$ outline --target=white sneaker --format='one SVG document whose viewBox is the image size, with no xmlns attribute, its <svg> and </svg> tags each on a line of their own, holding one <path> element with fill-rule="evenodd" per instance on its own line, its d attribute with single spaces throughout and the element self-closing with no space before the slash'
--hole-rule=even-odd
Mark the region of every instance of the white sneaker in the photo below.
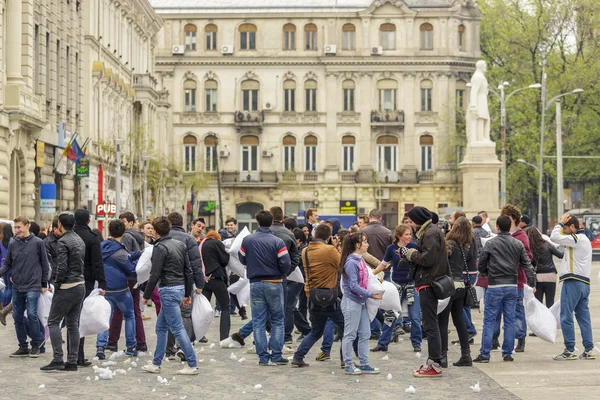
<svg viewBox="0 0 600 400">
<path fill-rule="evenodd" d="M 178 371 L 177 370 L 177 374 L 182 375 L 198 375 L 199 373 L 199 371 L 197 367 L 191 367 L 188 365 L 187 364 L 184 368 Z"/>
<path fill-rule="evenodd" d="M 216 317 L 220 317 L 221 313 L 222 312 L 217 310 L 214 312 L 214 316 Z"/>
<path fill-rule="evenodd" d="M 158 373 L 161 371 L 161 367 L 153 364 L 148 364 L 143 366 L 142 365 L 142 370 L 143 370 L 150 373 Z"/>
</svg>

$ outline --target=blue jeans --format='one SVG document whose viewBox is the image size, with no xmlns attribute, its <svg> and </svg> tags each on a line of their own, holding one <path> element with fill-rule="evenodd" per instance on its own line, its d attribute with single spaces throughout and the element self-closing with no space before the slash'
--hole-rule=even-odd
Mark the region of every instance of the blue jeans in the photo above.
<svg viewBox="0 0 600 400">
<path fill-rule="evenodd" d="M 368 346 L 370 335 L 370 326 L 369 317 L 366 304 L 360 304 L 344 296 L 341 303 L 341 306 L 344 318 L 344 336 L 342 340 L 342 348 L 343 360 L 345 364 L 353 366 L 352 355 L 353 347 L 353 343 L 358 335 L 358 343 L 357 348 L 359 361 L 361 366 L 369 364 L 368 355 L 369 350 Z"/>
<path fill-rule="evenodd" d="M 419 293 L 414 289 L 414 300 L 413 304 L 407 306 L 408 310 L 408 318 L 410 322 L 411 329 L 410 336 L 412 347 L 421 346 L 422 340 L 421 311 Z M 378 342 L 379 346 L 386 348 L 390 343 L 394 327 L 399 325 L 402 326 L 403 322 L 403 318 L 399 316 L 391 327 L 384 324 L 381 335 Z M 406 294 L 406 292 L 404 288 L 401 295 L 401 301 L 404 302 Z"/>
<path fill-rule="evenodd" d="M 300 292 L 304 289 L 304 285 L 298 282 L 288 281 L 286 287 L 285 310 L 285 340 L 292 340 L 292 335 L 294 327 L 294 323 L 295 311 L 297 308 Z"/>
<path fill-rule="evenodd" d="M 468 333 L 471 337 L 477 334 L 477 331 L 472 321 L 471 310 L 471 308 L 467 306 L 464 306 L 464 318 Z M 475 274 L 470 274 L 469 279 L 472 285 L 475 285 L 475 283 L 477 279 L 477 275 Z"/>
<path fill-rule="evenodd" d="M 561 293 L 561 299 L 560 322 L 563 333 L 565 347 L 568 351 L 573 352 L 575 348 L 575 333 L 573 316 L 574 311 L 581 332 L 583 345 L 586 352 L 594 349 L 591 320 L 588 304 L 589 303 L 590 285 L 580 281 L 569 279 L 564 281 Z"/>
<path fill-rule="evenodd" d="M 284 341 L 284 295 L 282 283 L 257 282 L 251 282 L 250 292 L 251 298 L 251 302 L 252 322 L 256 352 L 259 357 L 259 363 L 264 364 L 270 361 L 279 361 L 283 359 L 282 352 Z M 269 318 L 271 325 L 271 333 L 269 344 L 271 351 L 270 355 L 268 351 L 266 332 L 266 323 Z"/>
<path fill-rule="evenodd" d="M 159 295 L 161 303 L 161 309 L 157 319 L 155 331 L 157 336 L 157 341 L 153 364 L 160 367 L 164 357 L 167 345 L 168 331 L 170 330 L 175 336 L 179 344 L 185 355 L 187 362 L 190 367 L 196 367 L 196 356 L 189 338 L 183 325 L 180 306 L 184 298 L 184 286 L 159 287 Z"/>
<path fill-rule="evenodd" d="M 526 323 L 524 306 L 523 302 L 524 294 L 524 290 L 520 289 L 522 290 L 518 290 L 518 294 L 517 301 L 515 307 L 515 311 L 516 313 L 514 326 L 515 332 L 515 339 L 525 339 L 527 332 L 527 327 Z M 501 327 L 502 313 L 499 313 L 497 317 L 496 322 L 494 329 L 493 339 L 498 340 L 500 333 Z"/>
<path fill-rule="evenodd" d="M 38 317 L 38 302 L 41 292 L 32 291 L 26 292 L 19 292 L 13 291 L 12 304 L 13 302 L 13 316 L 16 333 L 20 347 L 24 348 L 28 348 L 27 337 L 27 331 L 31 336 L 31 347 L 39 347 L 44 340 L 43 329 L 42 325 Z M 28 318 L 28 330 L 26 330 L 24 314 L 27 310 Z"/>
<path fill-rule="evenodd" d="M 518 298 L 518 289 L 515 287 L 499 287 L 497 288 L 488 288 L 485 293 L 484 302 L 485 306 L 484 313 L 484 321 L 480 354 L 484 358 L 489 359 L 492 345 L 493 332 L 498 314 L 504 314 L 504 337 L 502 349 L 502 353 L 503 357 L 511 355 L 514 348 L 515 332 L 515 309 Z"/>
<path fill-rule="evenodd" d="M 8 273 L 4 275 L 4 280 L 6 287 L 4 291 L 3 303 L 3 307 L 5 307 L 9 304 L 10 304 L 12 300 L 12 296 L 13 292 L 12 283 L 10 280 L 11 275 L 12 274 Z"/>
<path fill-rule="evenodd" d="M 331 312 L 322 312 L 310 311 L 310 319 L 312 328 L 309 334 L 305 337 L 295 353 L 294 358 L 297 360 L 303 360 L 306 355 L 314 345 L 323 335 L 326 328 L 329 324 L 333 324 L 333 330 L 337 324 L 340 329 L 344 329 L 344 318 L 342 313 L 339 309 Z M 327 354 L 330 354 L 331 349 L 331 345 L 330 345 L 327 352 L 322 351 Z M 322 348 L 326 345 L 323 340 Z"/>
<path fill-rule="evenodd" d="M 321 347 L 321 351 L 326 354 L 330 354 L 332 346 L 334 341 L 335 331 L 336 324 L 330 319 L 328 319 L 325 326 L 323 333 L 323 338 Z"/>
<path fill-rule="evenodd" d="M 115 305 L 121 311 L 124 316 L 125 322 L 125 327 L 126 345 L 127 349 L 133 349 L 136 345 L 136 327 L 133 298 L 130 291 L 128 289 L 118 292 L 106 292 L 105 296 L 104 296 L 111 306 L 111 320 Z M 96 347 L 106 347 L 108 343 L 109 330 L 101 333 L 97 336 Z"/>
<path fill-rule="evenodd" d="M 253 321 L 252 319 L 246 323 L 239 331 L 240 336 L 244 339 L 249 336 L 253 333 Z"/>
</svg>

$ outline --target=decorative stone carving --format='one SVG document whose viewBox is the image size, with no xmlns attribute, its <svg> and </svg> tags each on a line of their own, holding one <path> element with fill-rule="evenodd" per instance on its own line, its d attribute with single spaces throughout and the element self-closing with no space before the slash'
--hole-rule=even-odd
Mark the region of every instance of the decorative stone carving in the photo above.
<svg viewBox="0 0 600 400">
<path fill-rule="evenodd" d="M 205 80 L 215 80 L 217 76 L 213 71 L 209 71 L 204 75 Z"/>
<path fill-rule="evenodd" d="M 252 71 L 249 71 L 245 73 L 243 77 L 245 81 L 246 80 L 258 80 L 258 75 Z"/>
<path fill-rule="evenodd" d="M 286 80 L 296 80 L 297 77 L 296 76 L 292 71 L 288 71 L 283 75 L 283 79 Z"/>
<path fill-rule="evenodd" d="M 385 71 L 381 74 L 381 78 L 384 79 L 389 79 L 393 77 L 395 75 L 390 71 Z"/>
<path fill-rule="evenodd" d="M 348 79 L 352 79 L 352 80 L 356 79 L 356 75 L 355 73 L 350 71 L 345 71 L 347 72 L 342 72 L 342 78 L 346 80 Z"/>
<path fill-rule="evenodd" d="M 304 80 L 318 80 L 318 78 L 316 74 L 314 72 L 310 71 L 308 72 L 307 72 L 304 78 L 306 79 Z"/>
<path fill-rule="evenodd" d="M 326 77 L 329 78 L 337 78 L 339 76 L 339 72 L 333 71 L 327 71 L 325 74 Z"/>
<path fill-rule="evenodd" d="M 192 80 L 197 81 L 197 77 L 196 76 L 193 72 L 189 71 L 187 71 L 184 75 L 185 80 Z"/>
</svg>

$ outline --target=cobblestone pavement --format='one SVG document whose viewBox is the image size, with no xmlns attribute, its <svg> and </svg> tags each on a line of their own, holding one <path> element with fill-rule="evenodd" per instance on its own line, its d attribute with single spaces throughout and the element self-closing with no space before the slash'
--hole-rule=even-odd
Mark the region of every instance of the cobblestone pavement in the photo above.
<svg viewBox="0 0 600 400">
<path fill-rule="evenodd" d="M 81 369 L 77 372 L 43 373 L 38 368 L 51 360 L 51 350 L 37 359 L 11 359 L 7 356 L 18 348 L 12 321 L 9 317 L 6 327 L 0 326 L 0 380 L 2 388 L 0 399 L 48 398 L 53 399 L 103 399 L 107 398 L 144 399 L 164 398 L 185 399 L 305 399 L 380 398 L 460 399 L 464 398 L 509 399 L 517 398 L 477 368 L 450 368 L 444 371 L 444 377 L 431 379 L 413 378 L 411 372 L 420 365 L 420 361 L 413 352 L 407 337 L 397 344 L 391 344 L 389 353 L 371 353 L 370 362 L 381 369 L 381 375 L 345 377 L 337 359 L 318 363 L 314 358 L 319 353 L 319 342 L 305 359 L 311 366 L 300 370 L 289 367 L 258 367 L 256 354 L 248 354 L 248 349 L 219 349 L 218 344 L 219 319 L 215 318 L 208 334 L 209 343 L 195 345 L 198 358 L 202 360 L 199 376 L 176 376 L 175 371 L 182 367 L 180 363 L 172 361 L 164 364 L 160 375 L 168 379 L 168 385 L 157 382 L 157 376 L 143 372 L 140 367 L 150 360 L 149 356 L 139 358 L 136 368 L 131 368 L 131 364 L 120 361 L 110 369 L 123 368 L 127 374 L 117 374 L 113 380 L 96 380 L 92 368 Z M 149 346 L 153 353 L 155 344 L 154 323 L 156 319 L 154 308 L 147 308 L 144 313 L 153 319 L 144 322 Z M 93 357 L 95 351 L 94 340 L 90 337 L 86 342 L 86 354 Z M 237 315 L 232 320 L 232 332 L 243 324 Z M 450 359 L 456 360 L 460 354 L 456 346 L 451 349 Z M 469 388 L 478 381 L 482 391 L 476 394 Z M 417 390 L 415 396 L 404 393 L 410 384 Z M 339 342 L 334 344 L 333 354 L 339 354 Z M 238 361 L 229 359 L 233 351 L 237 357 Z M 261 384 L 263 389 L 255 389 L 256 384 Z M 384 355 L 389 357 L 388 361 L 381 360 Z M 216 344 L 215 348 L 210 348 L 211 341 Z M 247 359 L 242 363 L 238 362 L 242 358 Z M 124 345 L 123 335 L 120 344 Z M 393 377 L 388 380 L 388 373 Z"/>
</svg>

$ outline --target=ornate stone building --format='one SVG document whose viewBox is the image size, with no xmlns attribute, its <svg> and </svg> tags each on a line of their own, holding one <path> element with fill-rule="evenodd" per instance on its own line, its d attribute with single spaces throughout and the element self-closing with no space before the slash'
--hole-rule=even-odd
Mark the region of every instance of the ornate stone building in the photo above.
<svg viewBox="0 0 600 400">
<path fill-rule="evenodd" d="M 284 4 L 277 0 L 230 0 L 226 6 L 216 0 L 151 0 L 156 11 L 166 22 L 158 36 L 156 67 L 160 87 L 170 91 L 173 130 L 169 140 L 169 152 L 186 173 L 209 173 L 209 187 L 186 195 L 180 202 L 193 200 L 193 214 L 201 201 L 200 211 L 218 225 L 209 202 L 218 200 L 217 179 L 221 180 L 224 216 L 235 216 L 244 224 L 251 222 L 255 210 L 280 204 L 289 216 L 314 205 L 319 207 L 321 214 L 340 214 L 341 202 L 356 201 L 358 213 L 377 206 L 383 209 L 388 226 L 397 224 L 397 216 L 417 203 L 436 210 L 461 204 L 457 154 L 459 149 L 452 138 L 458 110 L 468 103 L 466 84 L 480 54 L 479 39 L 480 11 L 472 0 L 289 0 Z"/>
</svg>

